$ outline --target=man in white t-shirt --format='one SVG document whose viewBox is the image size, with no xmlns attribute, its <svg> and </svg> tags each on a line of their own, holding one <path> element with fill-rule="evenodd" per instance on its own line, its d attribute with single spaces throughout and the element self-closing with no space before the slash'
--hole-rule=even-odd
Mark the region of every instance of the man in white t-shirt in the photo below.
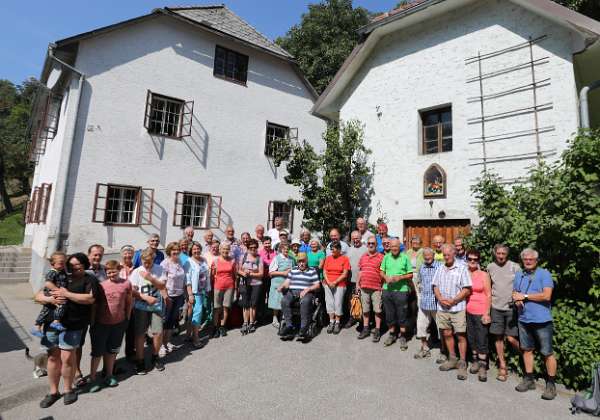
<svg viewBox="0 0 600 420">
<path fill-rule="evenodd" d="M 275 217 L 274 222 L 274 227 L 268 230 L 267 234 L 272 240 L 272 246 L 275 247 L 280 241 L 280 233 L 285 230 L 283 221 L 283 217 Z M 288 241 L 291 242 L 292 238 L 288 234 Z"/>
</svg>

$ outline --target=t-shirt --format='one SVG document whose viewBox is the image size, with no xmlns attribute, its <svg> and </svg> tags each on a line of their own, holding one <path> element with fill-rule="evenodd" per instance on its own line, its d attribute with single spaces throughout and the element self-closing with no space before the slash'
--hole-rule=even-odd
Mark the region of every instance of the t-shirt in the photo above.
<svg viewBox="0 0 600 420">
<path fill-rule="evenodd" d="M 288 274 L 287 278 L 290 282 L 289 285 L 289 289 L 294 290 L 303 290 L 308 287 L 310 287 L 319 282 L 319 276 L 317 270 L 311 267 L 310 267 L 303 271 L 297 268 L 292 269 Z"/>
<path fill-rule="evenodd" d="M 380 268 L 387 276 L 397 276 L 412 273 L 412 265 L 409 259 L 405 253 L 399 253 L 395 258 L 390 251 L 383 258 Z M 403 280 L 393 283 L 383 283 L 383 290 L 393 291 L 408 292 L 410 291 L 409 280 Z"/>
<path fill-rule="evenodd" d="M 137 290 L 140 294 L 151 295 L 156 297 L 157 290 L 152 283 L 144 278 L 141 274 L 146 272 L 146 267 L 140 266 L 132 271 L 129 280 L 132 285 L 133 290 Z M 163 276 L 163 270 L 160 265 L 154 264 L 150 270 L 150 274 L 158 280 L 162 282 L 164 281 Z"/>
<path fill-rule="evenodd" d="M 352 283 L 356 283 L 358 280 L 360 270 L 359 269 L 359 262 L 362 256 L 367 252 L 367 247 L 364 245 L 362 243 L 360 247 L 356 247 L 353 245 L 349 247 L 347 255 L 349 259 L 351 267 L 351 279 L 350 279 Z"/>
<path fill-rule="evenodd" d="M 307 242 L 300 241 L 301 245 L 300 244 L 299 252 L 308 253 L 311 249 L 310 244 L 311 243 Z"/>
<path fill-rule="evenodd" d="M 90 323 L 92 308 L 93 305 L 88 305 L 76 303 L 67 299 L 65 315 L 60 321 L 70 331 L 80 330 L 86 327 Z M 70 292 L 80 294 L 88 294 L 91 292 L 94 297 L 98 297 L 98 281 L 94 276 L 86 272 L 82 279 L 76 280 L 71 276 L 70 277 L 66 289 Z"/>
<path fill-rule="evenodd" d="M 326 257 L 323 268 L 330 282 L 334 281 L 342 274 L 344 270 L 351 270 L 350 262 L 347 256 L 341 254 L 338 258 L 331 256 Z M 347 287 L 347 280 L 343 280 L 337 284 L 337 287 Z"/>
<path fill-rule="evenodd" d="M 362 289 L 381 290 L 383 281 L 380 275 L 380 269 L 384 256 L 378 252 L 373 254 L 365 253 L 359 261 L 360 279 L 360 286 Z"/>
<path fill-rule="evenodd" d="M 307 254 L 307 262 L 308 266 L 314 268 L 319 269 L 320 262 L 326 258 L 325 252 L 323 250 L 319 250 L 316 252 L 309 251 Z"/>
<path fill-rule="evenodd" d="M 205 260 L 197 261 L 193 257 L 188 259 L 183 268 L 186 274 L 186 286 L 191 286 L 192 290 L 192 294 L 198 294 L 202 292 L 207 292 L 211 290 L 211 287 L 209 279 L 209 268 Z"/>
<path fill-rule="evenodd" d="M 225 260 L 220 257 L 214 260 L 213 266 L 215 270 L 216 274 L 215 273 L 214 289 L 222 291 L 236 288 L 235 287 L 235 280 L 236 276 L 235 271 L 236 265 L 233 259 L 229 260 Z"/>
<path fill-rule="evenodd" d="M 253 257 L 247 253 L 245 253 L 238 262 L 240 271 L 248 270 L 254 273 L 258 273 L 260 265 L 263 264 L 259 256 Z M 262 285 L 262 281 L 260 278 L 250 277 L 250 286 L 257 286 Z"/>
<path fill-rule="evenodd" d="M 455 261 L 451 267 L 441 264 L 434 274 L 432 285 L 438 288 L 442 297 L 446 299 L 454 299 L 464 288 L 473 286 L 467 267 L 463 264 Z M 449 309 L 444 308 L 438 301 L 438 311 L 445 312 L 449 312 L 453 313 L 462 311 L 466 309 L 466 303 L 464 299 Z"/>
<path fill-rule="evenodd" d="M 136 268 L 142 266 L 141 255 L 143 251 L 143 250 L 140 249 L 135 252 L 133 259 L 133 267 Z M 155 265 L 159 265 L 163 261 L 165 257 L 163 252 L 159 250 L 155 250 L 155 256 L 154 261 L 153 261 Z"/>
<path fill-rule="evenodd" d="M 514 290 L 523 294 L 533 294 L 542 293 L 544 288 L 553 288 L 554 284 L 550 272 L 542 268 L 537 268 L 533 273 L 529 272 L 520 271 L 516 273 L 514 283 Z M 551 304 L 549 301 L 543 302 L 537 302 L 529 301 L 524 303 L 524 307 L 519 312 L 519 322 L 526 323 L 543 323 L 552 321 Z"/>
<path fill-rule="evenodd" d="M 107 280 L 99 284 L 103 292 L 102 297 L 97 309 L 98 321 L 99 323 L 107 325 L 114 325 L 123 322 L 127 317 L 126 309 L 127 299 L 133 290 L 130 282 L 124 279 L 118 278 L 118 281 Z"/>
<path fill-rule="evenodd" d="M 508 260 L 502 267 L 495 262 L 491 262 L 487 267 L 487 270 L 490 276 L 492 285 L 492 307 L 498 310 L 510 310 L 509 304 L 512 302 L 512 294 L 515 276 L 515 274 L 521 270 L 520 266 L 516 263 Z"/>
<path fill-rule="evenodd" d="M 163 269 L 162 278 L 166 285 L 167 292 L 170 297 L 174 297 L 181 296 L 184 292 L 186 282 L 185 271 L 179 262 L 174 262 L 170 258 L 163 260 L 160 265 Z"/>
<path fill-rule="evenodd" d="M 440 251 L 434 250 L 434 260 L 439 261 L 443 263 L 445 261 L 444 258 L 443 253 L 440 249 Z"/>
<path fill-rule="evenodd" d="M 479 270 L 472 272 L 470 272 L 472 284 L 472 294 L 468 297 L 466 309 L 469 314 L 476 315 L 483 315 L 487 313 L 488 302 L 488 298 L 485 293 L 485 281 L 487 276 L 486 272 Z"/>
<path fill-rule="evenodd" d="M 181 252 L 179 256 L 180 263 L 182 267 L 185 266 L 186 262 L 188 261 L 190 257 L 185 253 Z"/>
</svg>

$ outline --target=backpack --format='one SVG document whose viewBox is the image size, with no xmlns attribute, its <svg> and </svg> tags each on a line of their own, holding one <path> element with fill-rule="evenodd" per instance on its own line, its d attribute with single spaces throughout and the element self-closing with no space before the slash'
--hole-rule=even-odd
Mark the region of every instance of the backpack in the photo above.
<svg viewBox="0 0 600 420">
<path fill-rule="evenodd" d="M 583 412 L 600 417 L 600 363 L 598 363 L 592 367 L 592 384 L 590 390 L 583 394 L 578 394 L 571 399 L 572 408 L 571 409 L 572 414 Z"/>
<path fill-rule="evenodd" d="M 350 306 L 350 315 L 353 319 L 358 320 L 362 319 L 363 314 L 361 301 L 360 298 L 360 290 L 357 290 L 357 292 L 353 294 L 351 299 Z"/>
</svg>

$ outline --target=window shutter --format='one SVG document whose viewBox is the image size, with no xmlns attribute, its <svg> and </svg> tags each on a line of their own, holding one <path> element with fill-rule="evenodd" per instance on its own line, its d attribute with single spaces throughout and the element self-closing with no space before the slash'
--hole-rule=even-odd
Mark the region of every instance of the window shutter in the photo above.
<svg viewBox="0 0 600 420">
<path fill-rule="evenodd" d="M 289 230 L 290 234 L 293 233 L 294 212 L 294 204 L 289 203 Z"/>
<path fill-rule="evenodd" d="M 298 128 L 294 127 L 288 129 L 288 139 L 292 145 L 297 145 L 299 144 L 298 139 Z"/>
<path fill-rule="evenodd" d="M 147 94 L 145 110 L 144 125 L 144 127 L 148 130 L 150 126 L 150 121 L 152 110 L 152 92 L 149 90 L 147 90 Z"/>
<path fill-rule="evenodd" d="M 25 215 L 25 223 L 27 224 L 31 223 L 31 213 L 32 205 L 32 201 L 31 199 L 27 201 Z"/>
<path fill-rule="evenodd" d="M 152 223 L 153 210 L 154 198 L 154 189 L 140 188 L 140 198 L 138 202 L 139 204 L 138 219 L 137 221 L 139 225 L 151 225 Z"/>
<path fill-rule="evenodd" d="M 188 101 L 183 104 L 181 120 L 180 133 L 179 137 L 187 137 L 191 136 L 192 125 L 193 115 L 194 101 Z"/>
<path fill-rule="evenodd" d="M 97 183 L 94 201 L 94 204 L 92 222 L 95 223 L 104 223 L 105 221 L 107 203 L 108 191 L 108 185 Z"/>
<path fill-rule="evenodd" d="M 39 187 L 35 187 L 34 189 L 32 201 L 33 202 L 32 207 L 32 223 L 39 223 L 40 215 L 40 202 L 41 202 L 40 198 L 40 194 L 41 192 Z"/>
<path fill-rule="evenodd" d="M 184 192 L 177 191 L 175 194 L 175 199 L 173 217 L 173 226 L 177 226 L 182 227 L 183 211 Z"/>
<path fill-rule="evenodd" d="M 268 208 L 268 219 L 267 223 L 268 229 L 270 229 L 274 227 L 274 203 L 273 201 L 269 201 Z M 271 238 L 275 240 L 279 238 Z"/>
<path fill-rule="evenodd" d="M 46 223 L 47 219 L 51 191 L 52 189 L 52 184 L 43 183 L 42 186 L 41 202 L 40 204 L 41 210 L 39 222 L 42 223 Z"/>
<path fill-rule="evenodd" d="M 222 196 L 217 196 L 211 195 L 209 203 L 208 215 L 207 228 L 220 228 L 221 221 L 222 205 Z"/>
</svg>

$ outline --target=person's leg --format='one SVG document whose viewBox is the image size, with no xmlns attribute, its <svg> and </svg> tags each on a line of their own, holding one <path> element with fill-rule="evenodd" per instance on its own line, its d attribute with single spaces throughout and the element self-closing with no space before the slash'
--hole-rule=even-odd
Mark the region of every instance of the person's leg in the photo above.
<svg viewBox="0 0 600 420">
<path fill-rule="evenodd" d="M 301 297 L 300 303 L 301 325 L 301 332 L 305 332 L 305 330 L 309 325 L 313 310 L 313 302 L 314 298 L 313 293 L 306 293 L 302 299 Z"/>
<path fill-rule="evenodd" d="M 423 309 L 419 307 L 417 313 L 417 330 L 416 335 L 417 339 L 420 339 L 421 343 L 421 351 L 419 354 L 425 354 L 421 352 L 429 351 L 429 347 L 427 341 L 427 329 L 429 325 L 429 320 L 430 316 Z"/>
<path fill-rule="evenodd" d="M 324 285 L 324 292 L 325 296 L 326 310 L 329 316 L 330 321 L 330 325 L 334 325 L 333 324 L 335 320 L 335 307 L 334 290 L 329 286 L 325 284 Z"/>
<path fill-rule="evenodd" d="M 294 300 L 294 296 L 290 290 L 287 290 L 283 295 L 281 302 L 282 314 L 283 314 L 282 318 L 282 322 L 289 326 L 292 322 L 292 305 Z"/>
<path fill-rule="evenodd" d="M 101 356 L 93 356 L 91 359 L 90 375 L 90 379 L 91 381 L 95 381 L 96 380 L 96 376 L 99 365 L 102 358 Z M 106 363 L 104 363 L 104 368 L 106 368 Z M 108 369 L 107 372 L 111 372 Z"/>
<path fill-rule="evenodd" d="M 400 334 L 402 338 L 406 339 L 406 326 L 408 322 L 409 297 L 409 293 L 403 292 L 397 292 L 396 296 L 397 318 L 398 316 L 397 322 L 399 326 L 400 330 Z"/>
<path fill-rule="evenodd" d="M 105 353 L 103 356 L 103 365 L 105 368 L 107 372 L 113 372 L 117 354 L 115 353 Z M 109 378 L 113 376 L 112 374 L 107 374 L 107 378 Z"/>
<path fill-rule="evenodd" d="M 48 379 L 50 388 L 50 394 L 54 395 L 58 393 L 60 389 L 58 389 L 60 381 L 62 365 L 61 358 L 61 351 L 57 346 L 48 351 L 47 372 Z"/>
<path fill-rule="evenodd" d="M 371 297 L 373 292 L 366 289 L 361 289 L 361 305 L 363 313 L 363 330 L 369 330 L 369 324 L 371 308 L 372 299 Z"/>
<path fill-rule="evenodd" d="M 496 335 L 495 338 L 494 343 L 495 341 L 495 347 L 498 359 L 498 364 L 500 369 L 506 369 L 505 349 L 504 340 L 504 336 L 502 335 Z"/>
<path fill-rule="evenodd" d="M 522 353 L 525 370 L 526 375 L 530 375 L 533 376 L 534 368 L 534 354 L 532 349 L 523 349 Z"/>
<path fill-rule="evenodd" d="M 135 349 L 136 361 L 141 362 L 143 362 L 144 358 L 144 353 L 145 333 L 140 335 L 135 336 Z"/>
<path fill-rule="evenodd" d="M 63 387 L 65 393 L 72 391 L 73 381 L 75 374 L 76 352 L 73 350 L 67 350 L 61 349 L 60 353 L 61 363 L 62 361 L 61 375 L 63 379 Z"/>
<path fill-rule="evenodd" d="M 335 302 L 335 317 L 336 323 L 340 324 L 341 320 L 344 315 L 344 299 L 346 295 L 346 287 L 337 287 L 334 294 Z"/>
<path fill-rule="evenodd" d="M 221 327 L 225 327 L 228 319 L 229 311 L 230 308 L 224 306 L 223 309 L 223 316 L 220 323 Z"/>
<path fill-rule="evenodd" d="M 387 324 L 390 336 L 395 336 L 396 332 L 396 324 L 395 326 L 396 318 L 396 308 L 395 306 L 393 292 L 388 291 L 384 290 L 382 294 L 383 306 Z"/>
<path fill-rule="evenodd" d="M 456 359 L 455 344 L 454 334 L 452 329 L 443 329 L 442 331 L 443 339 L 447 349 L 448 349 L 449 359 Z"/>
</svg>

